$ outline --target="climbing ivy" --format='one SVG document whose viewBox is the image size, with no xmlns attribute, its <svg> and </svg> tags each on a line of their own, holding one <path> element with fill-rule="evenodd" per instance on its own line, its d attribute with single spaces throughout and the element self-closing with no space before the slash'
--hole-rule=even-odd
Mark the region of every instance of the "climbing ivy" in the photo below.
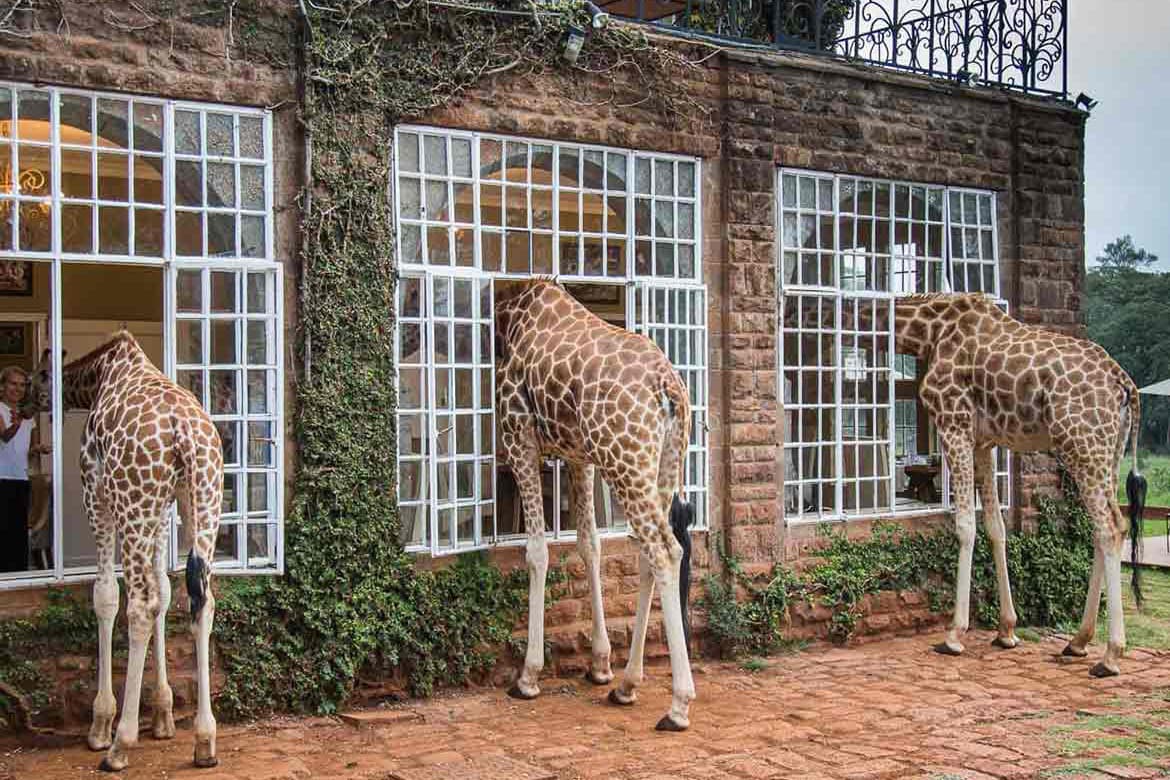
<svg viewBox="0 0 1170 780">
<path fill-rule="evenodd" d="M 55 662 L 63 654 L 96 654 L 97 620 L 90 605 L 66 591 L 50 590 L 44 607 L 30 617 L 0 620 L 0 729 L 31 728 L 57 705 L 52 678 L 44 672 L 43 664 Z M 125 642 L 116 642 L 115 651 L 123 647 Z"/>
<path fill-rule="evenodd" d="M 363 670 L 394 670 L 412 693 L 426 694 L 439 684 L 459 683 L 495 664 L 494 648 L 505 643 L 525 607 L 526 574 L 503 574 L 480 556 L 461 556 L 452 567 L 420 572 L 401 546 L 394 493 L 396 443 L 393 347 L 395 272 L 393 221 L 387 198 L 393 126 L 451 103 L 486 77 L 516 78 L 537 72 L 570 83 L 588 71 L 601 101 L 633 100 L 659 107 L 665 117 L 695 114 L 678 84 L 680 71 L 697 66 L 673 48 L 658 47 L 640 31 L 620 26 L 594 32 L 574 71 L 560 59 L 561 41 L 570 23 L 586 29 L 589 17 L 577 0 L 510 10 L 494 4 L 336 0 L 328 4 L 303 4 L 304 93 L 301 119 L 310 144 L 310 185 L 303 194 L 295 438 L 299 458 L 285 536 L 286 574 L 280 578 L 220 582 L 216 634 L 226 681 L 217 706 L 222 717 L 248 717 L 276 710 L 329 712 L 346 700 Z"/>
<path fill-rule="evenodd" d="M 893 523 L 878 523 L 866 538 L 852 539 L 828 525 L 822 532 L 827 537 L 814 565 L 799 575 L 779 564 L 764 583 L 745 575 L 736 558 L 723 555 L 729 579 L 708 574 L 699 604 L 707 616 L 708 631 L 721 654 L 734 657 L 747 653 L 765 655 L 783 644 L 792 605 L 802 602 L 830 609 L 829 635 L 838 642 L 848 641 L 864 613 L 866 597 L 885 590 L 919 590 L 928 594 L 933 611 L 949 614 L 952 608 L 958 551 L 957 539 L 949 527 L 929 532 L 910 532 Z M 1068 627 L 1080 619 L 1092 563 L 1092 522 L 1075 494 L 1061 499 L 1040 499 L 1036 532 L 1010 534 L 1007 543 L 1007 556 L 1017 614 L 1022 625 Z M 974 624 L 992 627 L 998 623 L 998 595 L 994 562 L 987 537 L 980 524 L 972 566 L 971 617 Z M 737 587 L 745 592 L 746 598 L 735 599 Z"/>
</svg>

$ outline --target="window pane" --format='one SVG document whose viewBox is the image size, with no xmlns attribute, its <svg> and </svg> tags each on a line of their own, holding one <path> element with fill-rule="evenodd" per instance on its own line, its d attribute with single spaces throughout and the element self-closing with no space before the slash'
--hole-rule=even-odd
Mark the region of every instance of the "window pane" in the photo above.
<svg viewBox="0 0 1170 780">
<path fill-rule="evenodd" d="M 163 107 L 158 104 L 140 102 L 136 101 L 134 105 L 134 149 L 151 152 L 161 152 L 163 148 Z"/>
<path fill-rule="evenodd" d="M 201 113 L 185 110 L 175 110 L 175 143 L 176 151 L 181 154 L 200 154 L 202 149 Z"/>
</svg>

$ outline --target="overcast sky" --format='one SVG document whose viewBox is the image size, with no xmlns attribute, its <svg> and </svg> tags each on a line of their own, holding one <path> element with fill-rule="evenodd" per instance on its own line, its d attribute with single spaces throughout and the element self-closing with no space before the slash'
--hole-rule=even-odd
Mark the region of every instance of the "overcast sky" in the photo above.
<svg viewBox="0 0 1170 780">
<path fill-rule="evenodd" d="M 1091 264 L 1109 242 L 1120 235 L 1131 234 L 1136 245 L 1159 255 L 1158 270 L 1170 271 L 1170 0 L 1069 0 L 1069 97 L 1084 92 L 1100 102 L 1086 124 L 1086 258 Z"/>
</svg>

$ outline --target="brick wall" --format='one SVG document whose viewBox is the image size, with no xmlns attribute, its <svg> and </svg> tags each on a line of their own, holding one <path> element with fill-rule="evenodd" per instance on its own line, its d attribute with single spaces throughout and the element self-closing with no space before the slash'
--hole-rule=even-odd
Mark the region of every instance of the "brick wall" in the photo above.
<svg viewBox="0 0 1170 780">
<path fill-rule="evenodd" d="M 676 74 L 695 103 L 681 115 L 663 111 L 636 86 L 585 73 L 533 75 L 499 74 L 460 96 L 456 103 L 414 121 L 425 124 L 703 156 L 703 259 L 710 296 L 710 380 L 711 524 L 752 570 L 765 570 L 778 560 L 800 561 L 811 545 L 809 527 L 786 529 L 781 506 L 781 425 L 776 383 L 775 169 L 778 165 L 995 190 L 999 197 L 998 228 L 1002 283 L 1015 315 L 1028 322 L 1079 330 L 1083 273 L 1083 115 L 1073 109 L 1031 99 L 791 54 L 720 53 L 667 41 L 703 64 Z M 303 180 L 302 137 L 295 122 L 296 80 L 292 67 L 271 62 L 296 60 L 289 48 L 296 3 L 271 0 L 272 20 L 253 56 L 237 42 L 230 58 L 223 28 L 168 18 L 136 30 L 123 3 L 65 2 L 70 34 L 66 36 L 47 10 L 26 19 L 29 38 L 9 38 L 0 54 L 0 77 L 198 100 L 276 106 L 277 247 L 288 262 L 285 288 L 288 343 L 295 343 L 298 218 L 295 196 Z M 579 671 L 587 648 L 589 611 L 579 559 L 569 546 L 570 594 L 549 612 L 549 626 L 558 670 Z M 620 658 L 627 639 L 636 582 L 634 551 L 627 540 L 605 541 L 604 578 L 611 634 Z M 1056 485 L 1047 459 L 1021 456 L 1014 505 L 1025 508 Z M 911 618 L 890 618 L 906 630 L 922 623 L 912 596 L 880 598 L 876 607 Z M 696 536 L 696 579 L 711 568 L 715 534 Z M 495 551 L 501 565 L 523 565 L 521 547 Z M 824 619 L 813 612 L 800 618 L 813 625 Z M 664 649 L 652 633 L 654 654 Z M 287 409 L 295 410 L 289 382 Z M 883 620 L 866 624 L 879 631 Z"/>
</svg>

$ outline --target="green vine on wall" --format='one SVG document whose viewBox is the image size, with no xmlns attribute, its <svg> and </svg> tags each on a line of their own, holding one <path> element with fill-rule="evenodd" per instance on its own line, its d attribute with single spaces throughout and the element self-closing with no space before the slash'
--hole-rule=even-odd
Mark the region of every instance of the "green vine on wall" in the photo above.
<svg viewBox="0 0 1170 780">
<path fill-rule="evenodd" d="M 784 634 L 791 622 L 791 608 L 801 602 L 830 610 L 829 637 L 843 643 L 853 636 L 867 607 L 867 597 L 883 591 L 913 590 L 927 593 L 932 611 L 945 613 L 952 610 L 958 551 L 957 539 L 950 527 L 924 533 L 907 531 L 896 524 L 877 524 L 868 536 L 854 540 L 826 525 L 826 543 L 813 566 L 798 574 L 778 564 L 764 583 L 746 576 L 734 557 L 723 556 L 729 579 L 707 575 L 699 604 L 706 614 L 709 635 L 723 656 L 766 655 L 785 645 Z M 1022 625 L 1068 627 L 1080 619 L 1092 563 L 1092 522 L 1074 492 L 1061 499 L 1039 499 L 1036 532 L 1009 534 L 1007 556 L 1016 610 Z M 998 595 L 994 562 L 986 535 L 980 523 L 972 568 L 971 615 L 974 625 L 993 626 L 998 623 Z M 744 598 L 736 599 L 736 587 L 744 591 Z"/>
</svg>

